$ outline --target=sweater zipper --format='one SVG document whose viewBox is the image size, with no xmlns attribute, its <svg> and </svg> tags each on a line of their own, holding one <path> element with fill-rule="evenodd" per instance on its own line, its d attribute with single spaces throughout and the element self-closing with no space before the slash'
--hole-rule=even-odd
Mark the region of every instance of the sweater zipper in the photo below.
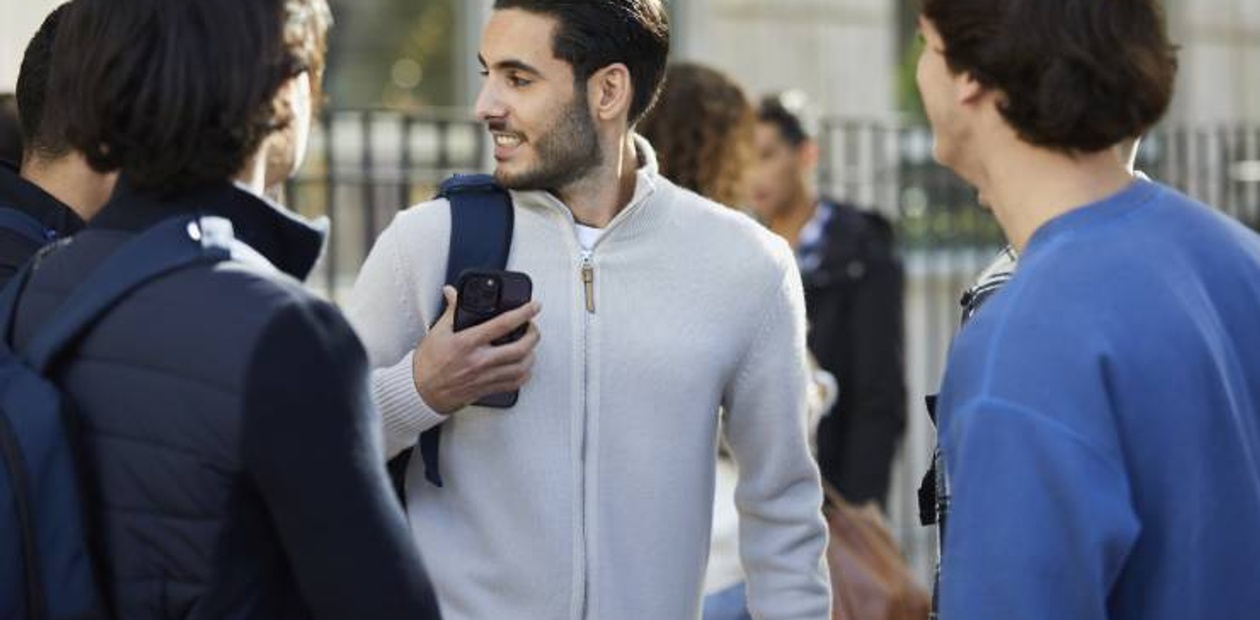
<svg viewBox="0 0 1260 620">
<path fill-rule="evenodd" d="M 575 239 L 581 256 L 579 275 L 583 291 L 584 303 L 582 357 L 582 422 L 579 454 L 581 473 L 579 484 L 580 513 L 578 527 L 582 547 L 579 586 L 581 591 L 578 618 L 586 620 L 589 614 L 590 589 L 589 568 L 590 564 L 587 517 L 587 477 L 586 473 L 590 411 L 589 385 L 591 380 L 590 357 L 590 340 L 591 322 L 596 313 L 595 292 L 595 267 L 593 257 L 594 251 L 608 236 L 616 228 L 647 200 L 650 194 L 624 209 L 604 230 L 604 234 L 588 251 Z M 564 216 L 570 226 L 574 226 L 576 222 L 570 210 L 557 200 L 551 202 Z"/>
<path fill-rule="evenodd" d="M 580 506 L 579 533 L 582 546 L 581 587 L 579 619 L 586 620 L 589 614 L 590 592 L 590 543 L 588 535 L 587 484 L 587 468 L 590 418 L 591 346 L 591 322 L 595 311 L 593 250 L 583 249 L 581 253 L 580 275 L 582 284 L 586 311 L 583 315 L 582 424 L 580 449 L 579 453 L 581 473 L 580 482 Z"/>
<path fill-rule="evenodd" d="M 591 257 L 590 251 L 584 251 L 581 266 L 581 279 L 583 284 L 585 300 L 585 308 L 588 314 L 594 314 L 596 310 L 594 298 L 594 268 Z"/>
</svg>

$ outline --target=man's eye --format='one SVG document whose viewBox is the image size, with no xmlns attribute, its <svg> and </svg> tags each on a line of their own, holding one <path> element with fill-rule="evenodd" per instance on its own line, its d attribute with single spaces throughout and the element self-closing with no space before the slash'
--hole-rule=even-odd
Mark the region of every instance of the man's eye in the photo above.
<svg viewBox="0 0 1260 620">
<path fill-rule="evenodd" d="M 532 84 L 532 81 L 518 76 L 513 75 L 507 78 L 508 82 L 512 87 L 519 88 L 523 88 Z"/>
<path fill-rule="evenodd" d="M 483 69 L 478 72 L 481 77 L 485 78 L 489 76 L 489 72 L 487 69 Z"/>
</svg>

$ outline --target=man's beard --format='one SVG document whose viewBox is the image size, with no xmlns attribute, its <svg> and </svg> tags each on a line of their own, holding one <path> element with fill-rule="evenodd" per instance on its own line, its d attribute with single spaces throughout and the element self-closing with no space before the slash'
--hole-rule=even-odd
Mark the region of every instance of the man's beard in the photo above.
<svg viewBox="0 0 1260 620">
<path fill-rule="evenodd" d="M 603 155 L 594 123 L 590 116 L 584 89 L 579 86 L 572 102 L 561 111 L 558 118 L 550 130 L 533 141 L 536 162 L 533 168 L 517 174 L 506 173 L 500 168 L 495 171 L 495 180 L 506 189 L 557 191 L 580 180 L 603 163 Z"/>
</svg>

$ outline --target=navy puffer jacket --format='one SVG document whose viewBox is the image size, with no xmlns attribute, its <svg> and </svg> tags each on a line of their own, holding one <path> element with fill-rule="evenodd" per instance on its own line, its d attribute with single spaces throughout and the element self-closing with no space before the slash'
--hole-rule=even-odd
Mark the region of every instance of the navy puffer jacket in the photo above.
<svg viewBox="0 0 1260 620">
<path fill-rule="evenodd" d="M 306 292 L 301 285 L 319 255 L 323 235 L 274 206 L 227 183 L 166 200 L 132 191 L 124 178 L 109 205 L 65 247 L 42 258 L 22 299 L 15 329 L 15 342 L 22 347 L 42 322 L 103 259 L 135 233 L 181 212 L 220 216 L 233 222 L 237 238 L 261 256 L 186 269 L 153 281 L 118 304 L 55 369 L 54 377 L 81 421 L 89 522 L 95 535 L 107 603 L 119 618 L 405 618 L 412 620 L 439 617 L 432 592 L 384 471 L 377 419 L 369 398 L 365 353 L 336 308 Z"/>
</svg>

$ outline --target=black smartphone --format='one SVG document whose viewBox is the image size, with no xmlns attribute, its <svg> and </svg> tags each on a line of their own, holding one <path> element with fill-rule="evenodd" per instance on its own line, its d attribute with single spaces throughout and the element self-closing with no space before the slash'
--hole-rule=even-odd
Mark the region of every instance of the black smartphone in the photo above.
<svg viewBox="0 0 1260 620">
<path fill-rule="evenodd" d="M 532 295 L 532 280 L 524 273 L 496 270 L 469 270 L 462 273 L 457 283 L 457 299 L 453 330 L 458 331 L 484 323 L 504 313 L 520 307 L 530 302 Z M 517 404 L 518 391 L 487 395 L 474 405 L 498 408 L 509 408 Z M 529 325 L 522 326 L 492 343 L 497 346 L 515 342 L 525 335 Z"/>
</svg>

